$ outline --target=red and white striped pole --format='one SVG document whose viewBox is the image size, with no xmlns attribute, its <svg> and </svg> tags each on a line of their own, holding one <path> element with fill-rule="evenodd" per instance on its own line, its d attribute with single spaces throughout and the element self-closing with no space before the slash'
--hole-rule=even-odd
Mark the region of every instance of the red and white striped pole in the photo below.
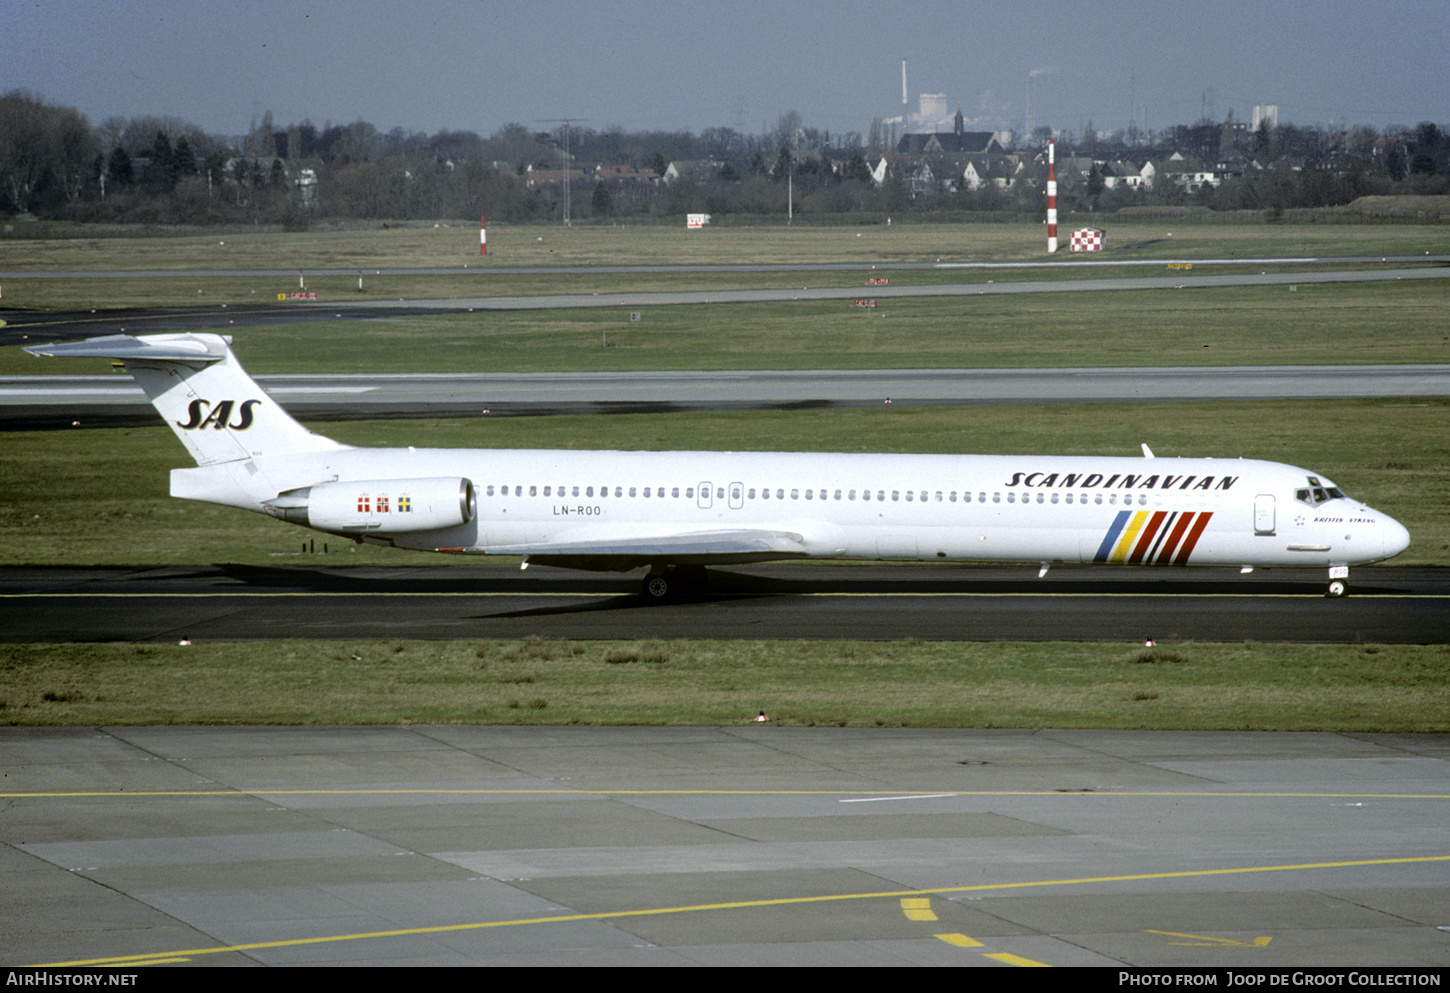
<svg viewBox="0 0 1450 993">
<path fill-rule="evenodd" d="M 481 228 L 480 233 L 480 245 L 481 247 L 480 256 L 487 256 L 486 233 L 486 217 L 481 216 L 480 221 Z"/>
<path fill-rule="evenodd" d="M 1057 222 L 1057 186 L 1055 178 L 1055 142 L 1049 139 L 1048 148 L 1047 209 L 1048 241 L 1048 253 L 1056 253 L 1058 246 Z"/>
</svg>

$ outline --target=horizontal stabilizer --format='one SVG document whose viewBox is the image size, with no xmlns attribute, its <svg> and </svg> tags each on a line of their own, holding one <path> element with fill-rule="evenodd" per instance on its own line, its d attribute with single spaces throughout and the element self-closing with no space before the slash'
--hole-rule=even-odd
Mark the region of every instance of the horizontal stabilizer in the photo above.
<svg viewBox="0 0 1450 993">
<path fill-rule="evenodd" d="M 219 350 L 208 340 L 188 335 L 172 335 L 141 338 L 123 334 L 118 334 L 79 341 L 46 345 L 28 346 L 23 350 L 38 356 L 71 357 L 92 357 L 134 361 L 165 361 L 199 363 L 219 362 L 226 357 L 225 349 Z"/>
<path fill-rule="evenodd" d="M 40 356 L 105 358 L 122 362 L 163 418 L 200 466 L 271 456 L 337 451 L 347 447 L 308 430 L 294 419 L 246 373 L 230 350 L 228 336 L 199 332 L 135 336 L 120 334 L 58 344 L 29 346 L 24 350 Z"/>
</svg>

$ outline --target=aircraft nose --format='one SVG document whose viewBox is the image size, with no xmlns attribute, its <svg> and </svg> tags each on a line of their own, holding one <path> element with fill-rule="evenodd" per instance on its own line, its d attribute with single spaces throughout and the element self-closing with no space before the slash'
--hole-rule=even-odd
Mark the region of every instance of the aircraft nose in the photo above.
<svg viewBox="0 0 1450 993">
<path fill-rule="evenodd" d="M 1406 550 L 1410 544 L 1410 538 L 1408 530 L 1398 522 L 1393 519 L 1385 517 L 1381 526 L 1383 551 L 1384 558 L 1390 558 Z"/>
</svg>

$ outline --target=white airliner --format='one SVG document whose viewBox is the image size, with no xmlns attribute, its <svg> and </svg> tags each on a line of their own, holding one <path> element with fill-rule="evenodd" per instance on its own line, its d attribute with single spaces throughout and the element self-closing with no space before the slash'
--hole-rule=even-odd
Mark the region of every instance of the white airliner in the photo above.
<svg viewBox="0 0 1450 993">
<path fill-rule="evenodd" d="M 1007 561 L 1053 563 L 1116 563 L 1133 565 L 1310 566 L 1328 569 L 1328 595 L 1344 595 L 1350 566 L 1389 558 L 1408 548 L 1409 532 L 1390 516 L 1351 499 L 1322 475 L 1289 465 L 1246 459 L 1154 458 L 1145 444 L 1142 457 L 407 449 L 355 448 L 302 427 L 245 372 L 222 335 L 185 333 L 140 336 L 119 335 L 25 349 L 39 355 L 103 357 L 122 361 L 198 464 L 171 472 L 171 495 L 246 509 L 354 540 L 409 549 L 521 557 L 523 562 L 616 572 L 645 567 L 644 595 L 660 599 L 705 565 L 799 558 Z"/>
</svg>

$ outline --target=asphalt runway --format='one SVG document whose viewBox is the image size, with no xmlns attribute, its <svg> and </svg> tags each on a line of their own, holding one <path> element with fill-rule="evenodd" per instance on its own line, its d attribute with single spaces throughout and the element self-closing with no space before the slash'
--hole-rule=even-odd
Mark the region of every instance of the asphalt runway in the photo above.
<svg viewBox="0 0 1450 993">
<path fill-rule="evenodd" d="M 1430 397 L 1450 394 L 1450 365 L 1361 367 L 1227 367 L 1191 369 L 897 370 L 767 372 L 388 376 L 263 376 L 258 379 L 300 417 L 324 420 L 409 416 L 498 416 L 565 413 L 662 412 L 692 409 L 734 410 L 873 406 L 888 402 L 921 405 L 1053 402 L 1108 402 L 1199 399 L 1331 399 L 1343 397 Z M 441 300 L 345 301 L 324 304 L 61 313 L 12 312 L 0 332 L 0 346 L 113 334 L 225 329 L 222 320 L 253 325 L 445 312 L 837 299 L 860 297 L 861 286 L 803 287 L 796 289 L 478 297 Z M 1211 260 L 1243 270 L 1227 274 L 1121 277 L 871 287 L 871 296 L 892 297 L 1195 288 L 1333 282 L 1428 280 L 1450 278 L 1450 257 L 1386 259 Z M 118 426 L 154 420 L 133 384 L 108 377 L 38 376 L 0 379 L 0 429 L 52 428 L 77 422 L 87 426 Z M 907 268 L 1087 270 L 1144 264 L 1138 259 L 1052 263 L 921 263 Z M 1374 264 L 1376 268 L 1296 273 L 1267 270 L 1285 262 Z M 32 273 L 34 277 L 130 278 L 156 276 L 154 272 Z M 818 271 L 821 266 L 709 267 L 710 271 Z M 620 272 L 667 271 L 672 267 L 612 267 Z M 559 273 L 605 271 L 598 267 L 566 267 Z M 492 274 L 537 272 L 529 269 L 495 269 Z M 479 274 L 475 271 L 425 270 L 430 273 Z"/>
<path fill-rule="evenodd" d="M 367 638 L 433 640 L 543 638 L 590 640 L 683 639 L 798 639 L 991 641 L 1232 642 L 1435 644 L 1450 642 L 1450 569 L 1365 567 L 1352 571 L 1348 598 L 1327 599 L 1323 570 L 1265 569 L 1244 577 L 1232 569 L 1157 569 L 1122 567 L 1055 567 L 1040 580 L 1035 566 L 770 564 L 712 569 L 706 590 L 666 604 L 647 603 L 639 594 L 640 574 L 620 576 L 495 564 L 357 568 L 329 562 L 347 554 L 334 551 L 331 556 L 301 554 L 277 568 L 228 565 L 125 568 L 11 567 L 0 569 L 0 641 L 12 643 L 198 641 Z"/>
<path fill-rule="evenodd" d="M 0 955 L 7 965 L 106 966 L 123 974 L 148 965 L 841 966 L 1064 966 L 1283 970 L 1309 966 L 1339 970 L 1396 967 L 1438 983 L 1450 956 L 1450 735 L 782 728 L 754 725 L 716 728 L 473 727 L 0 729 L 0 861 L 6 884 Z"/>
<path fill-rule="evenodd" d="M 156 269 L 2 270 L 0 280 L 41 279 L 232 278 L 290 278 L 296 274 L 351 278 L 361 273 L 389 276 L 496 276 L 506 279 L 513 276 L 606 274 L 615 275 L 713 273 L 875 272 L 881 270 L 1033 270 L 1086 271 L 1122 268 L 1162 268 L 1178 260 L 1114 257 L 1137 245 L 1104 251 L 1097 257 L 1062 257 L 1049 261 L 979 261 L 907 260 L 840 262 L 637 264 L 532 265 L 516 267 L 493 256 L 460 266 L 436 267 L 330 268 L 211 269 L 201 270 Z M 1416 265 L 1450 263 L 1450 256 L 1425 254 L 1393 256 L 1311 256 L 1268 258 L 1240 257 L 1182 260 L 1191 264 L 1236 267 L 1295 265 Z"/>
<path fill-rule="evenodd" d="M 333 317 L 394 319 L 421 314 L 585 308 L 643 308 L 651 306 L 837 300 L 1050 293 L 1143 290 L 1174 291 L 1228 287 L 1450 279 L 1450 256 L 1192 260 L 1193 264 L 1231 267 L 1229 274 L 1195 274 L 1182 268 L 1142 277 L 1109 276 L 1005 282 L 985 278 L 995 270 L 1051 269 L 1055 272 L 1105 272 L 1115 267 L 1166 267 L 1171 260 L 1121 260 L 1039 263 L 882 263 L 880 269 L 928 269 L 962 271 L 982 278 L 971 282 L 918 285 L 829 285 L 733 290 L 467 296 L 444 299 L 343 299 L 334 301 L 109 311 L 43 312 L 0 309 L 7 323 L 0 326 L 0 345 L 20 345 L 73 339 L 121 332 L 140 333 L 191 330 L 225 331 L 231 324 L 260 325 L 317 321 Z M 763 266 L 687 266 L 418 269 L 377 270 L 389 274 L 448 275 L 477 280 L 513 275 L 696 272 L 797 272 L 808 278 L 817 272 L 876 271 L 876 264 L 802 264 Z M 0 272 L 0 280 L 261 277 L 289 276 L 297 270 Z M 1355 269 L 1289 272 L 1277 271 L 1282 265 L 1364 265 Z M 323 274 L 351 276 L 356 270 L 327 270 Z"/>
<path fill-rule="evenodd" d="M 854 409 L 896 406 L 966 406 L 1027 403 L 1111 403 L 1163 401 L 1382 398 L 1423 398 L 1450 396 L 1450 365 L 1376 365 L 1362 366 L 1023 369 L 1019 370 L 916 369 L 692 372 L 480 374 L 284 374 L 256 376 L 259 384 L 300 419 L 321 421 L 387 418 L 518 416 L 561 414 L 655 413 L 707 410 Z M 130 376 L 57 376 L 0 377 L 0 430 L 37 430 L 71 426 L 112 427 L 157 423 L 158 416 Z"/>
<path fill-rule="evenodd" d="M 813 300 L 891 299 L 1084 292 L 1113 292 L 1147 290 L 1171 291 L 1231 287 L 1450 279 L 1450 266 L 1341 271 L 1240 273 L 1173 277 L 1102 277 L 1014 282 L 870 286 L 810 286 L 768 289 L 560 294 L 549 296 L 497 296 L 421 301 L 406 300 L 308 305 L 323 309 L 332 308 L 346 314 L 353 306 L 372 312 L 396 309 L 413 312 L 420 307 L 434 312 L 464 309 L 475 311 L 612 307 L 625 308 L 656 306 L 776 302 L 783 303 Z"/>
</svg>

